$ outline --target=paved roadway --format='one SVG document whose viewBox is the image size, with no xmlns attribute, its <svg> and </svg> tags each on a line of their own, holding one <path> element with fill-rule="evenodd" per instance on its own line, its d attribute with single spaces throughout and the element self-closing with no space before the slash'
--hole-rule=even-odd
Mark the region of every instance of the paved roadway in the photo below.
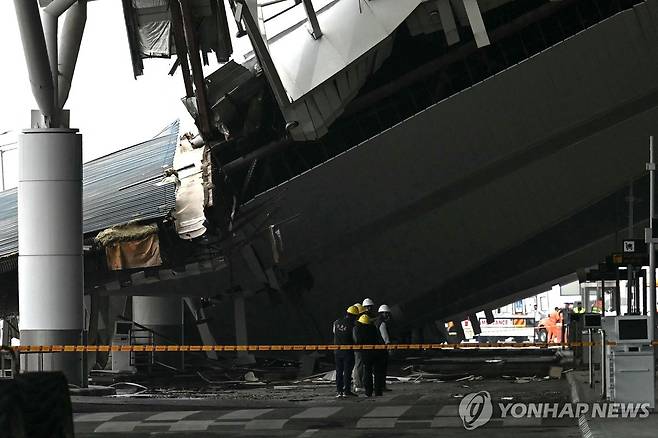
<svg viewBox="0 0 658 438">
<path fill-rule="evenodd" d="M 202 437 L 209 436 L 308 437 L 317 438 L 341 436 L 346 437 L 417 436 L 437 436 L 497 437 L 524 436 L 562 438 L 575 438 L 581 436 L 576 419 L 501 419 L 496 408 L 492 420 L 486 425 L 473 431 L 466 431 L 458 414 L 459 394 L 466 394 L 472 391 L 489 390 L 495 402 L 502 397 L 512 397 L 517 401 L 567 401 L 569 392 L 566 382 L 549 381 L 520 385 L 504 381 L 480 381 L 467 384 L 447 383 L 393 385 L 394 391 L 379 398 L 333 399 L 330 388 L 323 388 L 308 401 L 293 403 L 269 403 L 266 399 L 226 403 L 221 400 L 206 401 L 196 407 L 189 403 L 170 401 L 158 404 L 122 404 L 83 406 L 76 402 L 78 412 L 74 415 L 76 437 L 143 437 L 150 436 Z"/>
</svg>

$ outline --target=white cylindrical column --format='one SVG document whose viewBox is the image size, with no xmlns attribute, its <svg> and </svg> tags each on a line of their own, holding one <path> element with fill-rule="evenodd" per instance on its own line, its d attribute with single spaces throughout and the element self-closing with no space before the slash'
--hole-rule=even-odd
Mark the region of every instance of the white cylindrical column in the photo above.
<svg viewBox="0 0 658 438">
<path fill-rule="evenodd" d="M 19 309 L 21 345 L 80 345 L 83 326 L 83 296 L 84 292 L 82 238 L 82 137 L 75 129 L 33 129 L 23 131 L 19 138 L 18 226 L 19 230 Z M 82 384 L 81 355 L 76 353 L 39 354 L 24 355 L 21 366 L 24 371 L 55 370 L 64 372 L 70 383 Z"/>
</svg>

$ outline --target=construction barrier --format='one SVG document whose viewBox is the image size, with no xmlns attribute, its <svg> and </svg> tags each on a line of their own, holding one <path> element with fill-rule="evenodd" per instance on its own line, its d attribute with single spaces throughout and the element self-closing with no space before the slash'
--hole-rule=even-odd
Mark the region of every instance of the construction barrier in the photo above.
<svg viewBox="0 0 658 438">
<path fill-rule="evenodd" d="M 601 345 L 601 342 L 570 342 L 566 343 L 482 343 L 454 344 L 398 344 L 356 345 L 231 345 L 42 345 L 34 345 L 13 347 L 13 350 L 19 353 L 47 353 L 70 352 L 76 353 L 87 352 L 200 352 L 213 351 L 217 352 L 290 351 L 324 351 L 347 350 L 459 350 L 508 348 L 548 348 L 563 347 L 580 348 Z M 604 344 L 615 347 L 616 342 L 609 341 Z M 653 341 L 652 346 L 658 346 L 658 341 Z"/>
</svg>

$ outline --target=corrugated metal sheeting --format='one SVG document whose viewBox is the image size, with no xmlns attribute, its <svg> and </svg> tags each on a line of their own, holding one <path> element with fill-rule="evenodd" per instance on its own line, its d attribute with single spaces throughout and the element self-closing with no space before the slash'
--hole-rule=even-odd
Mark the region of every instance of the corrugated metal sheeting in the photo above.
<svg viewBox="0 0 658 438">
<path fill-rule="evenodd" d="M 175 207 L 175 184 L 156 185 L 164 175 L 164 171 L 173 166 L 173 160 L 178 141 L 179 122 L 177 120 L 159 134 L 157 138 L 138 144 L 86 163 L 83 172 L 83 228 L 85 233 L 99 231 L 108 227 L 136 220 L 145 220 L 163 217 Z M 16 254 L 18 246 L 17 211 L 17 189 L 0 192 L 0 257 Z"/>
</svg>

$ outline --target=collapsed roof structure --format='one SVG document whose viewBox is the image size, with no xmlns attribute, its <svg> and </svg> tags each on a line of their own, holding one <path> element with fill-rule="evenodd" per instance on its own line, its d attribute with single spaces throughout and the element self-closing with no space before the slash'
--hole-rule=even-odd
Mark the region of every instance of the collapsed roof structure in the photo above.
<svg viewBox="0 0 658 438">
<path fill-rule="evenodd" d="M 243 66 L 231 61 L 193 87 L 194 55 L 185 100 L 200 129 L 212 163 L 215 193 L 235 204 L 219 213 L 206 209 L 210 227 L 230 235 L 231 222 L 246 208 L 267 205 L 265 219 L 243 227 L 252 236 L 247 246 L 231 260 L 246 267 L 232 271 L 229 291 L 237 284 L 251 296 L 247 312 L 268 317 L 248 318 L 250 333 L 258 340 L 275 341 L 270 328 L 276 326 L 298 341 L 327 337 L 323 328 L 344 306 L 367 295 L 392 305 L 403 323 L 432 332 L 435 320 L 460 317 L 529 295 L 555 282 L 576 280 L 576 270 L 594 265 L 618 247 L 619 232 L 626 227 L 624 197 L 630 181 L 636 193 L 642 193 L 646 142 L 656 105 L 651 77 L 656 73 L 656 1 L 479 1 L 457 0 L 356 2 L 337 0 L 255 2 L 246 0 L 230 2 L 241 34 L 249 36 L 254 51 Z M 216 320 L 225 322 L 231 311 L 219 305 Z M 646 217 L 635 204 L 636 227 Z M 216 322 L 221 331 L 232 331 L 230 324 Z M 174 34 L 177 19 L 172 13 Z"/>
<path fill-rule="evenodd" d="M 361 1 L 339 0 L 229 1 L 240 34 L 250 39 L 254 51 L 243 65 L 231 60 L 204 78 L 201 64 L 211 51 L 224 63 L 232 51 L 223 1 L 193 1 L 123 0 L 135 75 L 143 74 L 142 58 L 176 56 L 186 85 L 183 99 L 201 134 L 185 140 L 189 155 L 169 182 L 190 193 L 187 206 L 171 204 L 170 211 L 179 211 L 176 239 L 158 227 L 162 255 L 159 267 L 122 266 L 109 275 L 87 276 L 87 293 L 99 295 L 158 295 L 203 297 L 212 307 L 207 310 L 215 333 L 232 340 L 234 307 L 226 303 L 244 296 L 250 339 L 256 342 L 302 342 L 327 339 L 329 324 L 344 307 L 367 296 L 390 305 L 404 328 L 433 335 L 437 321 L 462 317 L 533 293 L 551 282 L 573 281 L 577 269 L 595 265 L 619 245 L 619 234 L 626 226 L 624 197 L 630 183 L 642 197 L 646 138 L 655 123 L 658 101 L 653 80 L 657 73 L 658 2 L 654 0 L 584 1 L 501 0 Z M 636 203 L 635 227 L 645 218 Z"/>
</svg>

